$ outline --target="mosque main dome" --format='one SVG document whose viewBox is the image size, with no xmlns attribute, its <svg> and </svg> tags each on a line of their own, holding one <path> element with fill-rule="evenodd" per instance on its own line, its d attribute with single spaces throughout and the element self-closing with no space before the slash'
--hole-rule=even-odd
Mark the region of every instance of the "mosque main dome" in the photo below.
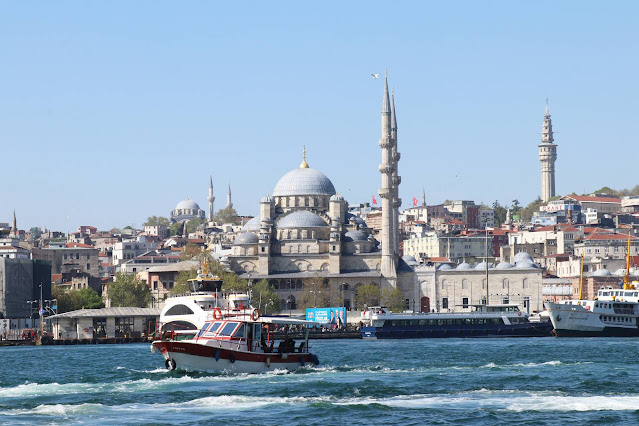
<svg viewBox="0 0 639 426">
<path fill-rule="evenodd" d="M 187 198 L 187 199 L 180 201 L 175 208 L 175 210 L 184 209 L 188 209 L 199 210 L 200 208 L 198 204 L 194 201 Z"/>
<path fill-rule="evenodd" d="M 277 183 L 273 192 L 272 196 L 287 196 L 310 195 L 318 195 L 331 196 L 336 194 L 335 188 L 329 178 L 322 173 L 312 168 L 297 168 L 284 175 Z"/>
</svg>

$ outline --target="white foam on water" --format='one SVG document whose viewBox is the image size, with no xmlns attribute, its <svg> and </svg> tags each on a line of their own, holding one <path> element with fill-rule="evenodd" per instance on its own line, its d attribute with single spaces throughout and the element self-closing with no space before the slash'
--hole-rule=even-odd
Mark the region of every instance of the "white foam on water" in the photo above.
<svg viewBox="0 0 639 426">
<path fill-rule="evenodd" d="M 29 409 L 23 409 L 3 410 L 2 415 L 12 416 L 29 415 L 62 416 L 77 415 L 93 415 L 101 413 L 103 410 L 103 404 L 93 404 L 87 403 L 78 405 L 62 404 L 42 405 Z"/>
</svg>

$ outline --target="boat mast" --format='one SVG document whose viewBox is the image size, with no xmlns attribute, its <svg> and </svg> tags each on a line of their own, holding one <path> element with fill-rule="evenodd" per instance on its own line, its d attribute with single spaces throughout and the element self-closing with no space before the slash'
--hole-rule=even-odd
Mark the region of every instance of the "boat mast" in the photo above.
<svg viewBox="0 0 639 426">
<path fill-rule="evenodd" d="M 632 225 L 629 225 L 628 237 L 627 248 L 627 252 L 626 273 L 623 280 L 623 288 L 625 289 L 629 289 L 630 287 L 629 271 L 630 265 L 630 245 L 631 239 L 630 241 L 631 235 Z"/>
<path fill-rule="evenodd" d="M 580 275 L 579 294 L 579 300 L 583 300 L 582 296 L 583 294 L 583 268 L 584 256 L 582 252 L 580 263 Z"/>
<path fill-rule="evenodd" d="M 488 306 L 489 302 L 488 303 L 489 298 L 488 281 L 488 228 L 488 219 L 486 216 L 485 224 L 486 240 L 485 244 L 485 248 L 486 278 L 486 306 Z"/>
</svg>

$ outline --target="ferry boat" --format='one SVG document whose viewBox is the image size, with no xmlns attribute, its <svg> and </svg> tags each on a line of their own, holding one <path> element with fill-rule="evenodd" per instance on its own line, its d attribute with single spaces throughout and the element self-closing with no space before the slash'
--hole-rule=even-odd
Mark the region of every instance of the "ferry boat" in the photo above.
<svg viewBox="0 0 639 426">
<path fill-rule="evenodd" d="M 211 274 L 205 259 L 202 265 L 202 269 L 198 271 L 196 278 L 188 280 L 190 293 L 168 298 L 160 314 L 160 321 L 163 331 L 172 331 L 200 330 L 206 322 L 211 320 L 249 314 L 253 312 L 253 308 L 250 304 L 248 295 L 240 293 L 222 293 L 223 279 Z"/>
<path fill-rule="evenodd" d="M 369 339 L 404 338 L 434 338 L 457 337 L 536 337 L 549 336 L 552 331 L 552 324 L 548 321 L 539 321 L 531 322 L 528 313 L 520 310 L 518 305 L 509 304 L 499 305 L 472 305 L 473 311 L 469 312 L 447 313 L 393 313 L 383 307 L 379 307 L 363 310 L 362 315 L 363 328 L 361 328 L 362 338 Z"/>
<path fill-rule="evenodd" d="M 199 331 L 175 331 L 163 335 L 161 339 L 152 342 L 151 352 L 158 350 L 165 360 L 165 365 L 168 370 L 174 370 L 245 373 L 260 373 L 278 369 L 293 371 L 308 364 L 319 365 L 319 359 L 316 354 L 310 352 L 308 345 L 308 327 L 304 338 L 300 343 L 296 342 L 287 334 L 292 327 L 300 327 L 317 323 L 307 321 L 281 317 L 259 317 L 259 312 L 255 310 L 249 315 L 244 314 L 206 322 Z M 284 327 L 284 336 L 276 342 L 272 335 L 276 327 Z"/>
<path fill-rule="evenodd" d="M 621 288 L 614 289 L 610 287 L 599 289 L 595 298 L 591 300 L 582 300 L 583 286 L 583 255 L 581 265 L 579 297 L 576 299 L 553 302 L 545 302 L 545 306 L 548 311 L 557 336 L 609 336 L 628 337 L 639 336 L 639 282 L 631 282 L 629 277 L 630 267 L 630 231 L 629 229 L 626 271 Z"/>
</svg>

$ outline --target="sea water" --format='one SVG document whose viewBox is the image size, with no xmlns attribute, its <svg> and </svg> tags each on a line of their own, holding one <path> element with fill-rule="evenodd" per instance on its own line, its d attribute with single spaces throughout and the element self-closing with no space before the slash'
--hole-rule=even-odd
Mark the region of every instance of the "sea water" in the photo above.
<svg viewBox="0 0 639 426">
<path fill-rule="evenodd" d="M 209 422 L 225 424 L 299 424 L 322 425 L 347 424 L 530 424 L 639 423 L 639 339 L 589 338 L 543 338 L 491 339 L 430 339 L 369 341 L 355 340 L 312 341 L 312 350 L 319 355 L 320 367 L 307 366 L 294 373 L 279 371 L 256 375 L 241 375 L 167 371 L 160 355 L 151 353 L 148 344 L 23 347 L 0 347 L 0 422 L 5 424 L 62 423 L 107 424 L 195 424 Z"/>
</svg>

